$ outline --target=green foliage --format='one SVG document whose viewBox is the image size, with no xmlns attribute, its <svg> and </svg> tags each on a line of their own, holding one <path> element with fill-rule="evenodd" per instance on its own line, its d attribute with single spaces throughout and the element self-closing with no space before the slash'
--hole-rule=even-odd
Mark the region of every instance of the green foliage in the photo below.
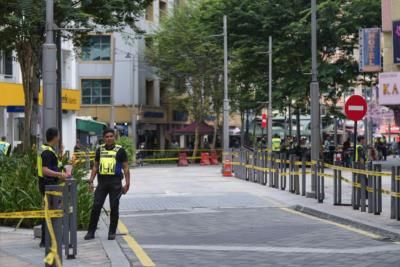
<svg viewBox="0 0 400 267">
<path fill-rule="evenodd" d="M 14 155 L 11 157 L 6 157 L 0 156 L 0 212 L 18 211 L 41 210 L 42 198 L 38 189 L 38 179 L 36 173 L 36 154 L 32 152 L 31 153 L 20 155 Z M 38 220 L 24 220 L 22 223 L 23 226 L 30 226 Z M 13 220 L 2 220 L 1 223 L 8 224 L 14 224 L 19 221 Z"/>
<path fill-rule="evenodd" d="M 39 87 L 41 76 L 41 62 L 42 46 L 45 40 L 45 23 L 46 1 L 42 0 L 0 0 L 0 50 L 14 50 L 21 67 L 22 80 L 25 96 L 25 115 L 23 145 L 24 151 L 28 151 L 31 146 L 30 133 L 32 128 L 36 133 L 36 124 L 30 115 L 37 113 Z M 87 37 L 89 32 L 93 32 L 104 31 L 108 32 L 115 31 L 122 31 L 128 26 L 134 29 L 136 33 L 142 33 L 135 24 L 139 16 L 143 14 L 146 7 L 150 4 L 151 0 L 99 0 L 81 1 L 59 0 L 54 2 L 54 21 L 57 26 L 61 28 L 81 28 L 88 29 L 83 31 L 69 30 L 55 31 L 56 34 L 61 34 L 64 39 L 72 39 L 77 52 L 81 46 L 87 42 Z M 128 40 L 133 40 L 136 34 L 126 34 Z"/>
<path fill-rule="evenodd" d="M 134 159 L 135 150 L 132 139 L 128 137 L 124 136 L 122 136 L 116 140 L 116 143 L 122 146 L 125 150 L 127 152 L 128 158 L 129 163 L 132 163 Z"/>
<path fill-rule="evenodd" d="M 311 5 L 309 0 L 288 1 L 274 0 L 203 0 L 197 6 L 200 15 L 192 19 L 199 20 L 198 24 L 200 29 L 204 28 L 216 35 L 222 31 L 222 15 L 228 15 L 228 25 L 230 61 L 230 94 L 232 107 L 242 112 L 248 109 L 255 109 L 258 101 L 267 101 L 268 67 L 268 36 L 272 36 L 273 40 L 273 109 L 281 109 L 287 106 L 292 100 L 296 100 L 296 107 L 306 110 L 309 104 L 309 88 L 311 64 L 311 26 L 310 9 Z M 358 39 L 358 30 L 362 28 L 380 26 L 380 1 L 372 0 L 358 0 L 354 1 L 340 0 L 320 0 L 318 4 L 318 45 L 319 79 L 321 92 L 334 101 L 345 91 L 354 84 L 359 74 L 354 54 Z"/>
<path fill-rule="evenodd" d="M 10 157 L 4 157 L 0 156 L 0 212 L 25 211 L 38 210 L 42 209 L 42 202 L 43 200 L 38 188 L 38 181 L 36 165 L 36 160 L 37 156 L 35 150 L 28 153 L 22 154 L 15 154 Z M 93 201 L 93 194 L 88 189 L 88 184 L 83 178 L 87 176 L 87 171 L 83 165 L 75 165 L 73 171 L 73 176 L 77 181 L 77 189 L 78 195 L 77 212 L 78 228 L 82 229 L 86 229 L 89 221 L 90 212 Z M 0 220 L 0 224 L 7 225 L 17 225 L 24 227 L 31 227 L 38 224 L 40 220 L 34 219 L 13 220 Z"/>
</svg>

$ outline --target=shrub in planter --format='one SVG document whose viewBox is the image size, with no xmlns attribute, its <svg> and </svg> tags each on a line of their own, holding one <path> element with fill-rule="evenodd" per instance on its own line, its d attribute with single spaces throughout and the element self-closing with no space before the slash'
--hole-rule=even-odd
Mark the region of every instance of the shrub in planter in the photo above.
<svg viewBox="0 0 400 267">
<path fill-rule="evenodd" d="M 125 136 L 122 136 L 116 140 L 116 143 L 122 146 L 125 150 L 127 152 L 128 158 L 129 163 L 133 163 L 135 150 L 134 148 L 132 139 Z"/>
<path fill-rule="evenodd" d="M 38 181 L 36 165 L 37 154 L 34 150 L 30 153 L 22 154 L 14 154 L 10 157 L 0 157 L 0 212 L 25 211 L 38 210 L 42 209 L 42 197 L 38 189 Z M 73 177 L 77 180 L 78 204 L 77 210 L 78 214 L 78 228 L 86 228 L 88 224 L 93 195 L 88 189 L 88 184 L 83 179 L 87 173 L 84 166 L 76 165 L 73 171 Z M 0 222 L 1 225 L 31 227 L 39 223 L 39 219 L 2 219 Z"/>
</svg>

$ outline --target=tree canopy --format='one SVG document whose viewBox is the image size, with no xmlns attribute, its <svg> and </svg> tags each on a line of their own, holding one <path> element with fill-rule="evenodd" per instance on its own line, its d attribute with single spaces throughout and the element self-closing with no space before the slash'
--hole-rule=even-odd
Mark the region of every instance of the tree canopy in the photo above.
<svg viewBox="0 0 400 267">
<path fill-rule="evenodd" d="M 25 98 L 25 113 L 24 138 L 23 143 L 25 151 L 31 148 L 31 131 L 35 134 L 36 120 L 32 118 L 32 112 L 34 116 L 37 105 L 39 88 L 41 76 L 41 50 L 45 37 L 45 7 L 46 1 L 40 0 L 0 0 L 0 49 L 5 50 L 15 50 L 19 64 L 20 62 Z M 55 1 L 54 12 L 54 20 L 58 27 L 63 28 L 85 28 L 88 30 L 79 32 L 64 30 L 60 32 L 64 37 L 71 38 L 74 42 L 75 46 L 79 48 L 88 32 L 93 31 L 116 31 L 123 30 L 127 25 L 137 30 L 135 23 L 151 0 L 87 0 L 83 1 L 77 0 L 61 0 Z"/>
</svg>

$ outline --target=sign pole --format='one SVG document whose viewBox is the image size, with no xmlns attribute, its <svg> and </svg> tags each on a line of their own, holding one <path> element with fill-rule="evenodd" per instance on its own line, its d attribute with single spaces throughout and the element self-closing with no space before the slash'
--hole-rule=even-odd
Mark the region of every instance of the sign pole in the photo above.
<svg viewBox="0 0 400 267">
<path fill-rule="evenodd" d="M 353 163 L 356 163 L 356 155 L 357 139 L 357 120 L 355 120 L 354 123 L 354 130 L 353 145 Z"/>
</svg>

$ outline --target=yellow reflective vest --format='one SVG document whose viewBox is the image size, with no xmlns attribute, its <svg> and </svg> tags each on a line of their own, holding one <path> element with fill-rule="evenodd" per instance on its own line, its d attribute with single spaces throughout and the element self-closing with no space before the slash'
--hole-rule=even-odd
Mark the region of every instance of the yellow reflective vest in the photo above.
<svg viewBox="0 0 400 267">
<path fill-rule="evenodd" d="M 2 154 L 7 155 L 8 149 L 9 149 L 11 144 L 7 142 L 1 141 L 0 142 L 0 155 Z"/>
<path fill-rule="evenodd" d="M 281 148 L 281 139 L 279 138 L 272 138 L 272 151 L 277 152 L 279 152 Z"/>
<path fill-rule="evenodd" d="M 44 144 L 42 145 L 41 145 L 38 151 L 37 162 L 37 167 L 38 177 L 43 177 L 43 167 L 42 158 L 41 156 L 44 151 L 49 151 L 53 153 L 57 159 L 58 163 L 58 167 L 60 168 L 60 172 L 62 167 L 62 163 L 59 159 L 56 153 L 52 147 Z"/>
<path fill-rule="evenodd" d="M 118 152 L 121 147 L 120 145 L 115 145 L 115 146 L 112 150 L 108 150 L 106 149 L 104 144 L 100 146 L 100 151 L 99 170 L 99 174 L 102 175 L 115 175 L 116 173 L 117 158 L 116 157 Z"/>
<path fill-rule="evenodd" d="M 357 145 L 356 145 L 355 162 L 360 162 L 362 160 L 363 162 L 367 161 L 367 155 L 364 149 L 364 146 L 359 144 Z M 361 153 L 358 151 L 361 150 Z"/>
</svg>

